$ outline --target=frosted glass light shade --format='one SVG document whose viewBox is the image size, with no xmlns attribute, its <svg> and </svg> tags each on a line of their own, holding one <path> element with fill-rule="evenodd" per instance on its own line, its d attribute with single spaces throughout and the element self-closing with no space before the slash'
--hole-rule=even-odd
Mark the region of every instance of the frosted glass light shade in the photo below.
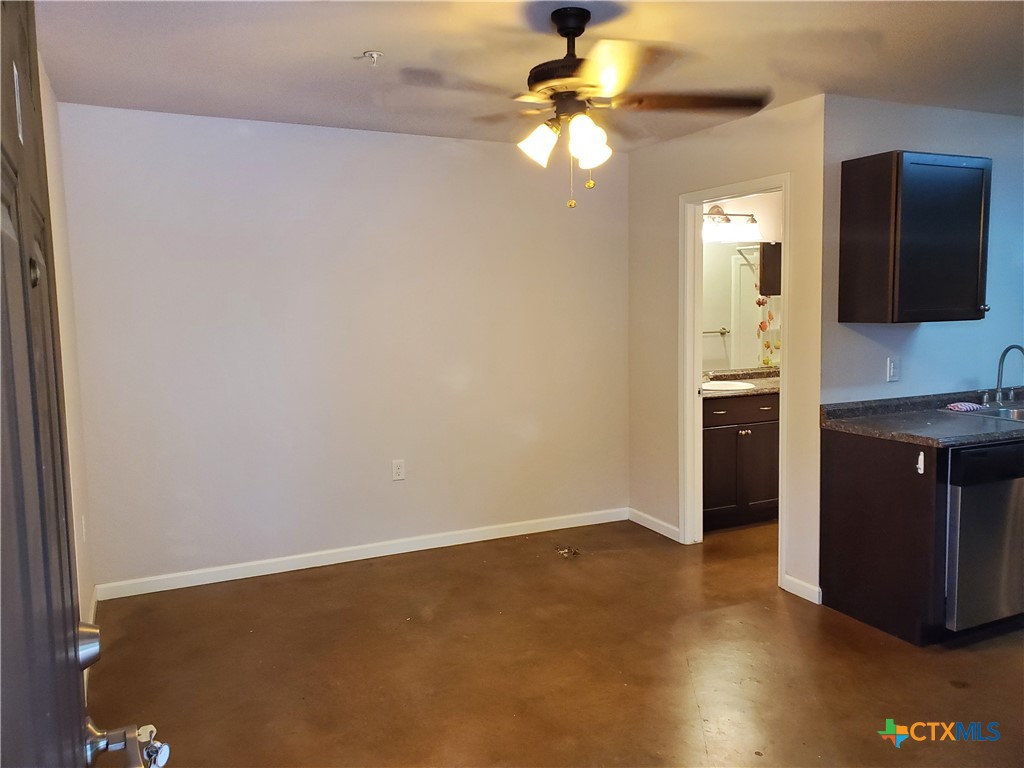
<svg viewBox="0 0 1024 768">
<path fill-rule="evenodd" d="M 580 169 L 587 170 L 600 166 L 610 158 L 612 154 L 611 148 L 606 144 L 602 144 L 589 150 L 586 153 L 578 157 Z"/>
<path fill-rule="evenodd" d="M 572 155 L 577 158 L 587 153 L 606 141 L 606 134 L 599 128 L 587 114 L 577 114 L 569 121 L 569 148 Z"/>
<path fill-rule="evenodd" d="M 536 128 L 527 138 L 517 144 L 522 151 L 535 162 L 546 168 L 551 154 L 558 138 L 558 134 L 553 127 L 547 123 L 543 123 Z"/>
<path fill-rule="evenodd" d="M 604 163 L 611 156 L 612 151 L 607 144 L 607 133 L 595 124 L 591 118 L 584 114 L 578 114 L 571 119 L 569 125 L 569 150 L 573 157 L 578 158 L 581 169 L 591 169 Z"/>
</svg>

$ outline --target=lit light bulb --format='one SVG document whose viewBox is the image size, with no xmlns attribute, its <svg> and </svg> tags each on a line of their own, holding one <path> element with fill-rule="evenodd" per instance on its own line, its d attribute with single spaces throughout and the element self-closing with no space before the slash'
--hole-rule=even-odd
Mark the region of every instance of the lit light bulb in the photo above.
<svg viewBox="0 0 1024 768">
<path fill-rule="evenodd" d="M 558 130 L 549 121 L 540 125 L 525 139 L 516 145 L 535 162 L 546 168 L 550 157 L 559 135 Z"/>
</svg>

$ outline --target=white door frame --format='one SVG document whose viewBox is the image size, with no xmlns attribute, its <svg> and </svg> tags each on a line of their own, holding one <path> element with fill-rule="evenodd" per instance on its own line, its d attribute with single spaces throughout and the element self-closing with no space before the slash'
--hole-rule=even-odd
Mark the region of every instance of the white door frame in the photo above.
<svg viewBox="0 0 1024 768">
<path fill-rule="evenodd" d="M 783 350 L 789 349 L 788 305 L 791 297 L 789 271 L 793 260 L 787 253 L 790 241 L 790 175 L 786 173 L 680 195 L 680 212 L 678 352 L 679 368 L 678 372 L 679 540 L 686 545 L 703 541 L 703 492 L 702 475 L 703 453 L 701 404 L 703 284 L 702 240 L 703 208 L 707 202 L 768 192 L 781 192 L 783 197 L 781 340 Z M 779 581 L 785 572 L 786 556 L 785 548 L 788 499 L 785 492 L 786 484 L 780 481 L 779 516 Z M 784 365 L 781 370 L 780 424 L 780 475 L 787 465 L 788 451 L 788 432 L 785 428 L 787 409 L 785 394 L 786 371 Z"/>
</svg>

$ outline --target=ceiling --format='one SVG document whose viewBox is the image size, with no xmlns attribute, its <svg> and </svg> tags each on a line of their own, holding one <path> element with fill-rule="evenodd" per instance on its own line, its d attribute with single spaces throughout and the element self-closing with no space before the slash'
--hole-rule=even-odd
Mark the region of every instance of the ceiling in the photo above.
<svg viewBox="0 0 1024 768">
<path fill-rule="evenodd" d="M 517 141 L 543 118 L 518 114 L 524 106 L 510 97 L 526 89 L 526 74 L 535 63 L 564 56 L 564 41 L 550 29 L 550 9 L 575 3 L 593 10 L 594 19 L 578 46 L 582 56 L 599 36 L 660 43 L 654 67 L 631 91 L 771 91 L 773 107 L 823 92 L 901 102 L 1019 115 L 1024 112 L 1024 2 L 718 2 L 40 2 L 36 5 L 39 49 L 59 101 L 125 108 L 495 141 Z M 601 117 L 622 149 L 678 137 L 730 119 L 728 115 L 700 113 L 630 113 L 603 111 Z M 371 48 L 385 53 L 376 68 L 360 54 Z"/>
</svg>

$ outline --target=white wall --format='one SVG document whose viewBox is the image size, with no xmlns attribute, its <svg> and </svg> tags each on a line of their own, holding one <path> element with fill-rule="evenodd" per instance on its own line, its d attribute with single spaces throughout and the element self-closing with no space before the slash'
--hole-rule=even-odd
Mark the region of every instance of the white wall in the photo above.
<svg viewBox="0 0 1024 768">
<path fill-rule="evenodd" d="M 735 244 L 704 243 L 703 254 L 703 330 L 712 331 L 721 328 L 731 329 L 733 310 L 732 304 L 733 294 L 733 258 L 736 254 Z M 733 367 L 730 362 L 731 337 L 709 333 L 702 336 L 702 357 L 704 370 L 719 370 Z"/>
<path fill-rule="evenodd" d="M 74 533 L 78 591 L 81 617 L 90 622 L 93 616 L 95 589 L 94 569 L 86 533 L 86 521 L 89 509 L 88 479 L 86 469 L 86 454 L 82 423 L 77 334 L 75 318 L 70 253 L 68 243 L 67 222 L 58 106 L 42 61 L 38 60 L 50 211 L 50 218 L 63 376 L 66 433 L 67 437 L 71 503 Z"/>
<path fill-rule="evenodd" d="M 790 507 L 790 522 L 783 532 L 787 554 L 786 575 L 812 587 L 817 586 L 819 479 L 818 415 L 820 375 L 820 291 L 823 131 L 824 97 L 817 96 L 630 154 L 630 482 L 632 507 L 673 525 L 679 520 L 678 380 L 679 340 L 679 197 L 683 194 L 780 174 L 790 174 L 790 236 L 786 248 L 789 282 L 783 288 L 790 297 L 790 344 L 782 374 L 781 400 L 783 443 L 790 452 L 783 459 L 781 483 Z"/>
<path fill-rule="evenodd" d="M 825 185 L 822 324 L 822 401 L 829 402 L 895 397 L 995 387 L 998 355 L 1007 344 L 1024 342 L 1024 151 L 1024 120 L 1017 117 L 899 104 L 828 95 L 825 108 Z M 840 173 L 842 160 L 898 149 L 991 157 L 993 162 L 988 257 L 987 301 L 993 307 L 984 320 L 909 324 L 841 324 L 837 322 L 839 237 Z M 885 383 L 886 357 L 893 355 L 901 357 L 902 373 L 900 382 Z M 1024 382 L 1021 356 L 1015 354 L 1007 364 L 1006 379 L 1018 385 Z"/>
<path fill-rule="evenodd" d="M 599 185 L 568 210 L 561 163 L 541 171 L 510 145 L 130 111 L 65 104 L 60 109 L 67 188 L 91 509 L 96 578 L 103 583 L 441 532 L 627 506 L 627 159 L 618 156 L 596 174 Z M 391 482 L 391 459 L 406 459 L 408 480 Z"/>
</svg>

